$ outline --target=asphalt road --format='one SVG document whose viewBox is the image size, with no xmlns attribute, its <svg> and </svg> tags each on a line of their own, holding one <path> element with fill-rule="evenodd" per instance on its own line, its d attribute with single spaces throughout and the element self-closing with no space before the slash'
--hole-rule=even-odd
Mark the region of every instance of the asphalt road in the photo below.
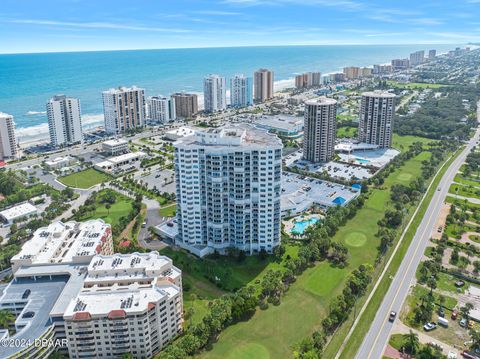
<svg viewBox="0 0 480 359">
<path fill-rule="evenodd" d="M 356 356 L 357 359 L 373 359 L 382 358 L 385 346 L 388 342 L 393 324 L 388 321 L 389 312 L 394 311 L 399 313 L 407 295 L 413 278 L 420 262 L 432 232 L 436 230 L 435 227 L 439 213 L 442 207 L 450 185 L 455 175 L 464 161 L 467 155 L 479 139 L 480 129 L 478 129 L 473 138 L 466 146 L 464 150 L 449 167 L 442 178 L 438 187 L 422 220 L 403 260 L 378 310 L 374 320 Z"/>
</svg>

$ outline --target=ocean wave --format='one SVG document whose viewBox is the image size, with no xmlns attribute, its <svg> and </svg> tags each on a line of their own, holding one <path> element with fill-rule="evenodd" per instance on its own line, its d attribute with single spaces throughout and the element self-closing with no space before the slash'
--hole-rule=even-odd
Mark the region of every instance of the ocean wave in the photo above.
<svg viewBox="0 0 480 359">
<path fill-rule="evenodd" d="M 46 111 L 29 111 L 24 115 L 28 116 L 43 115 L 47 114 L 46 113 Z"/>
</svg>

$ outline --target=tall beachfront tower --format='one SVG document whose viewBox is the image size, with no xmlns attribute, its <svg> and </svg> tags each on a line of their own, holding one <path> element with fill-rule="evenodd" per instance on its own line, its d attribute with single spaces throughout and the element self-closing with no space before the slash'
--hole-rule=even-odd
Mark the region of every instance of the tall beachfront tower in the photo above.
<svg viewBox="0 0 480 359">
<path fill-rule="evenodd" d="M 108 134 L 117 134 L 144 126 L 145 122 L 145 89 L 134 87 L 129 88 L 125 87 L 120 87 L 116 89 L 110 89 L 102 93 L 105 122 L 105 129 Z"/>
<path fill-rule="evenodd" d="M 226 82 L 225 78 L 217 75 L 212 74 L 204 78 L 204 112 L 210 113 L 225 110 L 227 106 L 226 103 Z"/>
<path fill-rule="evenodd" d="M 83 137 L 80 102 L 79 99 L 65 96 L 66 95 L 56 95 L 49 100 L 46 105 L 50 138 L 51 145 L 55 147 L 62 146 L 68 146 L 74 144 L 80 143 L 83 141 Z"/>
<path fill-rule="evenodd" d="M 326 162 L 332 159 L 334 155 L 334 151 L 336 135 L 336 115 L 337 101 L 326 97 L 321 97 L 317 99 L 311 100 L 305 102 L 304 122 L 304 159 L 313 162 Z"/>
<path fill-rule="evenodd" d="M 0 112 L 0 160 L 11 159 L 15 158 L 17 155 L 17 144 L 15 134 L 15 125 L 13 120 L 13 116 L 5 113 Z"/>
<path fill-rule="evenodd" d="M 153 96 L 148 98 L 147 102 L 148 108 L 148 114 L 149 120 L 160 123 L 164 123 L 176 120 L 175 102 L 174 98 L 170 97 L 170 98 L 162 96 Z"/>
<path fill-rule="evenodd" d="M 175 116 L 183 119 L 187 119 L 193 117 L 198 111 L 198 96 L 195 94 L 193 94 L 182 92 L 178 93 L 171 94 L 172 99 L 174 100 L 175 108 Z"/>
<path fill-rule="evenodd" d="M 273 97 L 274 89 L 273 85 L 274 81 L 274 72 L 267 69 L 258 69 L 254 74 L 254 100 L 257 102 L 263 102 Z"/>
<path fill-rule="evenodd" d="M 232 107 L 240 108 L 249 106 L 253 104 L 253 85 L 251 77 L 246 77 L 242 74 L 239 75 L 235 75 L 230 81 L 230 102 Z"/>
<path fill-rule="evenodd" d="M 224 252 L 228 248 L 236 248 L 251 254 L 264 250 L 270 252 L 281 243 L 281 210 L 280 206 L 282 167 L 282 143 L 277 136 L 249 126 L 236 126 L 231 128 L 212 129 L 182 138 L 174 144 L 175 150 L 174 160 L 177 190 L 177 218 L 179 229 L 177 244 L 195 253 L 200 250 Z"/>
<path fill-rule="evenodd" d="M 372 92 L 366 92 L 362 94 L 358 135 L 358 140 L 365 143 L 377 145 L 382 148 L 386 148 L 391 147 L 393 131 L 393 119 L 395 108 L 395 95 L 388 92 L 374 91 Z"/>
</svg>

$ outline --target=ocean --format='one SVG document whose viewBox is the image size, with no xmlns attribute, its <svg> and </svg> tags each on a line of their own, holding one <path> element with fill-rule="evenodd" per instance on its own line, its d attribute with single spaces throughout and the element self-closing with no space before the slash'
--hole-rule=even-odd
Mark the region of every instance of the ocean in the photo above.
<svg viewBox="0 0 480 359">
<path fill-rule="evenodd" d="M 290 83 L 295 74 L 308 71 L 319 71 L 323 74 L 340 71 L 346 66 L 368 66 L 380 63 L 389 63 L 392 58 L 407 58 L 410 52 L 435 48 L 438 54 L 462 45 L 364 45 L 247 47 L 114 51 L 0 55 L 0 112 L 5 112 L 14 116 L 20 143 L 28 142 L 49 137 L 45 108 L 46 101 L 55 94 L 64 94 L 81 99 L 82 118 L 85 128 L 94 127 L 103 124 L 101 92 L 112 87 L 136 85 L 146 89 L 146 95 L 166 95 L 178 91 L 202 92 L 203 87 L 202 78 L 209 73 L 219 74 L 228 78 L 240 72 L 252 77 L 254 71 L 262 66 L 271 69 L 275 72 L 276 87 Z"/>
</svg>

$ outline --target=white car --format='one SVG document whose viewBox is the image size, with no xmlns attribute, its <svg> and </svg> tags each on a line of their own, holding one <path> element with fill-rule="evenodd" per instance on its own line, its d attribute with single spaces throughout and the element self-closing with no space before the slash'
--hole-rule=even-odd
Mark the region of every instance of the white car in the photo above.
<svg viewBox="0 0 480 359">
<path fill-rule="evenodd" d="M 447 359 L 457 359 L 457 354 L 454 352 L 450 351 L 448 354 Z"/>
<path fill-rule="evenodd" d="M 423 327 L 425 331 L 430 331 L 436 328 L 437 325 L 434 323 L 426 323 Z"/>
</svg>

